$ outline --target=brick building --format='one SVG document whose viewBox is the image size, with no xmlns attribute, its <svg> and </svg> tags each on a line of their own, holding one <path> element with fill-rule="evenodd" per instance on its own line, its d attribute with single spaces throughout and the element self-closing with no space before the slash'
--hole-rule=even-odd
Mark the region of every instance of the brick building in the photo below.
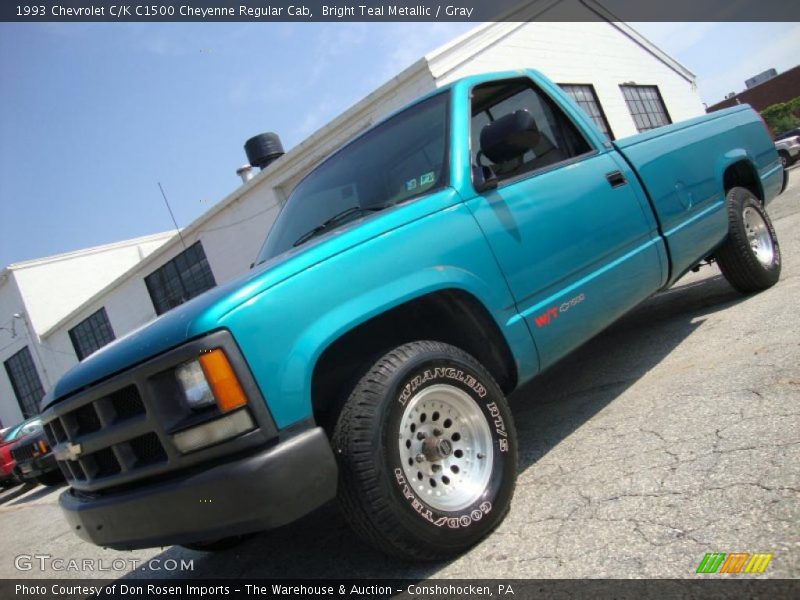
<svg viewBox="0 0 800 600">
<path fill-rule="evenodd" d="M 785 102 L 794 98 L 800 96 L 800 64 L 764 82 L 724 100 L 707 108 L 707 112 L 711 112 L 734 106 L 738 104 L 749 104 L 756 110 L 760 112 L 769 106 L 778 103 Z"/>
</svg>

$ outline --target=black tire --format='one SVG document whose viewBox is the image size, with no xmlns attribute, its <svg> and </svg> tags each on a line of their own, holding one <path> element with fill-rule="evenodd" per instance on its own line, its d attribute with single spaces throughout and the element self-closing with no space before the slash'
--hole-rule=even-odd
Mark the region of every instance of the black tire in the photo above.
<svg viewBox="0 0 800 600">
<path fill-rule="evenodd" d="M 729 225 L 729 235 L 725 242 L 715 253 L 715 257 L 722 273 L 731 285 L 740 292 L 747 294 L 762 291 L 774 285 L 779 279 L 781 268 L 781 258 L 780 249 L 775 231 L 770 219 L 760 201 L 747 189 L 735 187 L 727 193 L 727 205 Z M 757 235 L 746 221 L 746 214 L 752 220 L 763 221 L 762 235 Z"/>
<path fill-rule="evenodd" d="M 792 163 L 791 159 L 787 151 L 778 151 L 779 155 L 782 165 L 784 169 L 788 168 Z"/>
<path fill-rule="evenodd" d="M 439 560 L 460 554 L 484 538 L 503 520 L 509 509 L 516 481 L 517 455 L 516 431 L 504 395 L 492 377 L 474 358 L 457 348 L 440 342 L 418 341 L 398 347 L 380 358 L 355 387 L 340 413 L 332 438 L 339 466 L 339 503 L 345 518 L 360 537 L 383 552 L 408 560 Z M 435 407 L 437 393 L 453 395 L 477 424 L 474 448 L 457 448 L 462 438 L 457 429 L 469 429 L 459 417 L 467 413 L 431 412 L 426 428 L 431 428 L 429 452 L 443 452 L 408 470 L 427 469 L 432 475 L 419 478 L 441 488 L 424 498 L 418 496 L 423 484 L 405 471 L 405 464 L 413 465 L 411 457 L 401 458 L 402 446 L 420 458 L 428 438 L 420 442 L 417 449 L 413 419 L 425 420 L 424 406 L 416 402 L 426 394 L 434 394 L 432 403 Z M 468 468 L 484 474 L 477 493 L 469 493 L 462 499 L 470 504 L 448 510 L 438 505 L 444 501 L 431 495 L 465 494 L 458 475 L 449 481 L 454 462 L 474 460 Z M 481 443 L 486 450 L 483 454 L 476 451 Z M 423 406 L 420 410 L 410 413 L 413 406 Z M 461 477 L 466 478 L 469 472 L 465 467 Z M 423 427 L 421 423 L 416 436 L 421 436 Z M 446 414 L 456 414 L 451 421 Z"/>
<path fill-rule="evenodd" d="M 56 470 L 44 473 L 36 477 L 36 481 L 41 484 L 47 486 L 57 486 L 65 481 L 64 477 L 60 470 Z"/>
</svg>

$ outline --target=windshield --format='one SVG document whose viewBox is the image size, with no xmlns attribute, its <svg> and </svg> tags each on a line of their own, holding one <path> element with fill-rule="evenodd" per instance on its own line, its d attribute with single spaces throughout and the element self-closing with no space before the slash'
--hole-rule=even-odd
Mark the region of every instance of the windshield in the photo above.
<svg viewBox="0 0 800 600">
<path fill-rule="evenodd" d="M 443 187 L 448 184 L 447 137 L 448 93 L 440 93 L 408 108 L 344 147 L 311 172 L 292 192 L 259 253 L 257 264 L 353 220 Z"/>
<path fill-rule="evenodd" d="M 26 436 L 41 429 L 41 420 L 35 419 L 36 420 L 26 421 L 13 428 L 3 436 L 3 442 L 9 442 L 21 437 Z"/>
</svg>

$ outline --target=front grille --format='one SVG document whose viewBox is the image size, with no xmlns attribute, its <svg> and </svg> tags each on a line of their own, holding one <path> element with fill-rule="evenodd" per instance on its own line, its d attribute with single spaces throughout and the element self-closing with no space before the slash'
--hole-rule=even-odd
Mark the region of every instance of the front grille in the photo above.
<svg viewBox="0 0 800 600">
<path fill-rule="evenodd" d="M 35 443 L 31 443 L 12 448 L 11 453 L 16 462 L 20 462 L 32 459 L 34 455 L 35 447 Z"/>
<path fill-rule="evenodd" d="M 164 461 L 167 457 L 166 453 L 158 437 L 155 433 L 150 433 L 131 440 L 129 444 L 136 458 L 138 465 L 142 466 Z"/>
<path fill-rule="evenodd" d="M 132 418 L 145 414 L 146 410 L 136 385 L 129 385 L 93 402 L 84 405 L 79 408 L 61 415 L 45 425 L 45 433 L 51 446 L 99 431 L 104 425 L 120 423 Z M 105 415 L 101 421 L 100 414 Z"/>
<path fill-rule="evenodd" d="M 64 444 L 85 452 L 85 439 L 110 427 L 115 427 L 119 434 L 105 446 L 80 455 L 76 459 L 66 458 L 57 462 L 68 481 L 91 483 L 118 475 L 124 471 L 130 471 L 167 461 L 167 454 L 156 431 L 140 435 L 126 434 L 126 422 L 131 428 L 140 422 L 139 417 L 146 417 L 147 410 L 136 385 L 131 384 L 59 415 L 45 425 L 45 433 L 51 445 Z"/>
<path fill-rule="evenodd" d="M 59 420 L 55 420 L 47 425 L 45 428 L 46 433 L 48 436 L 51 446 L 57 443 L 59 443 L 67 439 L 66 434 Z"/>
<path fill-rule="evenodd" d="M 77 427 L 76 435 L 84 435 L 92 433 L 99 430 L 101 426 L 100 420 L 93 404 L 88 404 L 71 413 Z"/>
<path fill-rule="evenodd" d="M 121 467 L 119 463 L 116 459 L 113 451 L 111 448 L 107 448 L 94 453 L 89 458 L 95 461 L 96 467 L 95 473 L 93 474 L 95 478 L 105 477 L 121 472 Z"/>
<path fill-rule="evenodd" d="M 145 408 L 138 391 L 135 386 L 128 386 L 111 394 L 109 398 L 112 407 L 115 413 L 115 422 L 122 421 L 145 413 Z"/>
<path fill-rule="evenodd" d="M 61 467 L 66 479 L 71 480 L 86 481 L 86 475 L 78 461 L 70 460 L 64 461 L 57 461 Z"/>
</svg>

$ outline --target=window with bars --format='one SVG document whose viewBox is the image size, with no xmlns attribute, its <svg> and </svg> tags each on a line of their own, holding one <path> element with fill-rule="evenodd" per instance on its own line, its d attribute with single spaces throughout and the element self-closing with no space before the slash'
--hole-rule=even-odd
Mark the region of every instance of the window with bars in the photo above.
<svg viewBox="0 0 800 600">
<path fill-rule="evenodd" d="M 39 403 L 45 393 L 30 352 L 27 346 L 3 362 L 24 419 L 29 418 L 39 414 Z"/>
<path fill-rule="evenodd" d="M 191 246 L 145 278 L 145 282 L 157 314 L 160 315 L 169 310 L 214 287 L 216 283 L 200 241 Z"/>
<path fill-rule="evenodd" d="M 672 123 L 657 86 L 621 85 L 621 89 L 638 131 L 642 132 Z"/>
<path fill-rule="evenodd" d="M 615 139 L 605 114 L 600 103 L 594 88 L 591 84 L 559 84 L 566 94 L 570 96 L 584 111 L 592 120 L 597 127 L 605 134 L 608 139 Z"/>
<path fill-rule="evenodd" d="M 91 315 L 73 328 L 69 330 L 69 335 L 79 361 L 82 360 L 100 348 L 114 340 L 115 336 L 104 307 Z"/>
</svg>

